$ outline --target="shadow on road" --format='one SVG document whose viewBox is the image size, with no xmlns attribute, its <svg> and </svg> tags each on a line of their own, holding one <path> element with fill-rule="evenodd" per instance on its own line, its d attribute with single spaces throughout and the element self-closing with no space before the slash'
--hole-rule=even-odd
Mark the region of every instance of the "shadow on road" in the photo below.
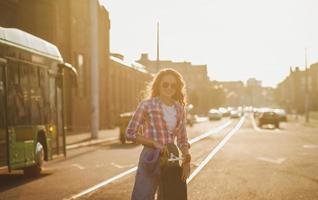
<svg viewBox="0 0 318 200">
<path fill-rule="evenodd" d="M 11 173 L 0 174 L 0 193 L 10 189 L 18 187 L 18 186 L 26 184 L 33 181 L 38 180 L 47 176 L 51 175 L 53 173 L 42 173 L 40 176 L 36 177 L 28 177 L 26 176 L 22 173 L 16 172 L 12 172 L 14 173 L 9 174 Z"/>
</svg>

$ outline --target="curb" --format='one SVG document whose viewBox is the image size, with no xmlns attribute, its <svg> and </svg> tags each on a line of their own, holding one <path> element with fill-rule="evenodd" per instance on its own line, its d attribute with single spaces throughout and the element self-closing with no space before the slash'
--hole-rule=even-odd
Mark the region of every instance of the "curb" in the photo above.
<svg viewBox="0 0 318 200">
<path fill-rule="evenodd" d="M 77 148 L 89 146 L 103 143 L 118 140 L 118 137 L 111 137 L 113 138 L 99 139 L 95 139 L 85 142 L 69 145 L 66 146 L 66 150 L 76 149 Z"/>
</svg>

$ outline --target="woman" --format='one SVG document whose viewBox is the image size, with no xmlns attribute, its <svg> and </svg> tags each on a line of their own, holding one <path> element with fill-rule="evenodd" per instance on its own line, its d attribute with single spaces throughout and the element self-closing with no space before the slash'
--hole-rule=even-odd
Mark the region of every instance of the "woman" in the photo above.
<svg viewBox="0 0 318 200">
<path fill-rule="evenodd" d="M 189 153 L 189 146 L 186 129 L 185 97 L 185 85 L 181 75 L 173 69 L 163 69 L 155 76 L 148 90 L 148 98 L 140 103 L 131 120 L 127 128 L 126 133 L 127 140 L 128 140 L 145 145 L 140 156 L 132 197 L 133 200 L 153 200 L 159 183 L 159 176 L 148 173 L 144 163 L 145 157 L 155 149 L 157 149 L 162 154 L 167 152 L 166 144 L 173 143 L 177 138 L 177 145 L 182 153 L 183 160 L 182 167 L 182 180 L 185 181 L 189 177 L 190 171 L 190 163 L 191 157 Z"/>
</svg>

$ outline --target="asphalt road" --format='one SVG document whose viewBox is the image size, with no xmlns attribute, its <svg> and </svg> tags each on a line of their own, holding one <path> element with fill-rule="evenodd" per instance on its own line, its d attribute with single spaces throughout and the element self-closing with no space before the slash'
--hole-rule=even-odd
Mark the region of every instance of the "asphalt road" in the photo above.
<svg viewBox="0 0 318 200">
<path fill-rule="evenodd" d="M 58 159 L 45 164 L 42 176 L 38 178 L 26 178 L 22 173 L 22 171 L 15 171 L 11 174 L 1 171 L 0 176 L 0 199 L 30 199 L 34 200 L 41 199 L 63 199 L 71 197 L 71 196 L 104 180 L 112 177 L 135 166 L 136 166 L 140 152 L 142 148 L 140 145 L 129 144 L 123 145 L 118 141 L 115 142 L 80 148 L 79 149 L 69 150 L 67 159 Z M 199 123 L 188 129 L 190 139 L 204 132 L 219 126 L 230 120 L 227 118 L 221 121 Z"/>
<path fill-rule="evenodd" d="M 304 127 L 300 124 L 290 122 L 282 124 L 281 129 L 273 129 L 269 128 L 259 129 L 254 127 L 251 119 L 248 115 L 243 125 L 224 146 L 188 185 L 188 193 L 189 199 L 291 199 L 318 199 L 318 129 Z M 12 174 L 0 173 L 0 199 L 67 199 L 80 192 L 133 167 L 137 164 L 139 154 L 141 150 L 141 146 L 130 144 L 122 145 L 117 142 L 104 144 L 76 149 L 70 151 L 67 158 L 53 161 L 46 164 L 43 175 L 39 178 L 33 179 L 25 178 L 20 171 Z M 94 199 L 125 200 L 130 198 L 134 180 L 134 172 L 94 192 L 80 198 L 81 199 Z M 192 169 L 196 168 L 207 155 L 239 121 L 235 118 L 230 125 L 219 133 L 202 140 L 192 145 L 191 152 L 193 156 Z M 226 118 L 220 121 L 206 122 L 197 124 L 188 130 L 190 139 L 223 124 L 230 120 Z"/>
</svg>

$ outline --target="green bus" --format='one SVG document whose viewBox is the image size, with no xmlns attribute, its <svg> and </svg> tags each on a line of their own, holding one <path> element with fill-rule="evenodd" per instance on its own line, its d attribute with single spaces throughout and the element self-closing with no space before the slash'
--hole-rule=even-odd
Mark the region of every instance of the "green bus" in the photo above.
<svg viewBox="0 0 318 200">
<path fill-rule="evenodd" d="M 11 170 L 22 169 L 26 175 L 40 175 L 43 162 L 50 160 L 56 155 L 66 156 L 66 148 L 64 125 L 63 92 L 63 78 L 64 74 L 72 72 L 76 74 L 76 70 L 69 64 L 63 62 L 63 59 L 57 47 L 49 42 L 17 29 L 0 27 L 0 168 L 3 169 L 7 168 L 11 173 Z"/>
</svg>

